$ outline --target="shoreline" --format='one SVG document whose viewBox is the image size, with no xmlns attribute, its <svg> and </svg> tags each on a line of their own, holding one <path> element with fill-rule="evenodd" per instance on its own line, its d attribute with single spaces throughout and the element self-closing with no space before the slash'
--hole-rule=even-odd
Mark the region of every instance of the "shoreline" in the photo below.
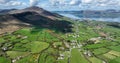
<svg viewBox="0 0 120 63">
<path fill-rule="evenodd" d="M 87 18 L 79 17 L 71 14 L 61 13 L 57 13 L 68 18 L 74 19 L 77 20 L 86 20 L 95 21 L 108 22 L 116 22 L 120 23 L 119 19 L 120 21 L 120 18 Z"/>
</svg>

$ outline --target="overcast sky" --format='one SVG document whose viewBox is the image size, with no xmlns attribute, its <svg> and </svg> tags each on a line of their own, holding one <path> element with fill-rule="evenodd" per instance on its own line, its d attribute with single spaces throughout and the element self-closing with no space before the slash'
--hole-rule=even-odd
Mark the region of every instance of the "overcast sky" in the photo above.
<svg viewBox="0 0 120 63">
<path fill-rule="evenodd" d="M 48 10 L 78 10 L 91 9 L 96 10 L 111 9 L 120 9 L 119 6 L 120 8 L 120 0 L 0 0 L 0 9 L 16 8 L 25 8 L 31 6 L 38 6 Z"/>
</svg>

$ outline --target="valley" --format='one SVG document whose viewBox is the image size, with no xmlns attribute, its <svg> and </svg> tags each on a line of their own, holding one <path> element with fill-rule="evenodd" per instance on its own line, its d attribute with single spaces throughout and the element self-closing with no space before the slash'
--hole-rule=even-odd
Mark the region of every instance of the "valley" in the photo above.
<svg viewBox="0 0 120 63">
<path fill-rule="evenodd" d="M 48 14 L 41 13 L 34 11 L 24 11 L 26 12 L 17 13 L 13 13 L 8 16 L 6 16 L 10 18 L 8 19 L 6 19 L 5 15 L 3 19 L 2 17 L 0 21 L 2 27 L 1 30 L 6 28 L 4 27 L 6 27 L 4 22 L 8 23 L 9 26 L 12 23 L 12 26 L 19 27 L 18 29 L 12 30 L 15 27 L 9 27 L 7 28 L 11 30 L 4 31 L 6 33 L 1 33 L 0 40 L 0 63 L 120 63 L 120 48 L 119 50 L 120 44 L 120 23 L 116 22 L 105 22 L 90 20 L 76 20 L 55 14 L 51 15 L 51 13 L 47 12 Z M 40 11 L 38 7 L 36 11 Z M 13 20 L 15 20 L 15 22 L 11 22 Z M 49 16 L 47 15 L 50 14 Z M 11 18 L 12 16 L 12 19 L 10 19 Z"/>
</svg>

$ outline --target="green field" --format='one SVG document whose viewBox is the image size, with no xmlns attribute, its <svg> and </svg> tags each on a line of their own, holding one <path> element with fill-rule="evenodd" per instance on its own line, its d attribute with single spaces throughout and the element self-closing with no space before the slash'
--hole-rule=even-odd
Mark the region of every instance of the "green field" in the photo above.
<svg viewBox="0 0 120 63">
<path fill-rule="evenodd" d="M 109 52 L 109 49 L 103 48 L 97 48 L 99 49 L 94 49 L 93 53 L 96 55 L 99 55 Z"/>
<path fill-rule="evenodd" d="M 118 46 L 110 46 L 109 48 L 115 51 L 116 51 L 120 52 L 120 45 Z"/>
<path fill-rule="evenodd" d="M 82 53 L 81 51 L 80 53 L 78 49 L 72 49 L 71 54 L 70 62 L 73 63 L 89 63 L 86 59 Z"/>
<path fill-rule="evenodd" d="M 31 45 L 30 48 L 32 53 L 39 53 L 43 50 L 47 48 L 48 48 L 49 44 L 44 42 L 33 42 L 29 44 Z"/>
<path fill-rule="evenodd" d="M 93 63 L 103 63 L 103 61 L 95 57 L 90 57 L 89 60 Z"/>
<path fill-rule="evenodd" d="M 25 56 L 29 54 L 28 52 L 24 52 L 14 51 L 8 51 L 6 52 L 9 57 L 13 59 L 14 59 L 20 56 Z"/>
<path fill-rule="evenodd" d="M 108 62 L 110 63 L 120 63 L 120 57 L 114 59 L 110 61 Z"/>
<path fill-rule="evenodd" d="M 10 59 L 6 59 L 5 57 L 0 57 L 0 63 L 11 63 Z"/>
</svg>

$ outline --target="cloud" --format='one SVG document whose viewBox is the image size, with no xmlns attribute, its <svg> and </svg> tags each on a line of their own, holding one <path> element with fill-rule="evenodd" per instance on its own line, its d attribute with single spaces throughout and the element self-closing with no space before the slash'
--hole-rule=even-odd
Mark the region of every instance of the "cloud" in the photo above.
<svg viewBox="0 0 120 63">
<path fill-rule="evenodd" d="M 98 3 L 106 3 L 110 1 L 111 0 L 99 0 Z"/>
<path fill-rule="evenodd" d="M 9 7 L 7 8 L 11 7 L 10 8 L 14 7 L 18 8 L 19 7 L 23 7 L 24 8 L 30 6 L 35 6 L 36 5 L 44 8 L 48 8 L 47 7 L 52 9 L 53 8 L 59 9 L 57 8 L 65 9 L 70 8 L 68 9 L 73 9 L 74 6 L 74 10 L 76 8 L 80 9 L 83 8 L 87 8 L 85 9 L 90 8 L 88 9 L 92 8 L 91 9 L 95 8 L 93 9 L 100 8 L 115 8 L 116 7 L 120 9 L 119 6 L 120 8 L 120 0 L 27 0 L 29 1 L 25 0 L 0 0 L 0 8 L 4 8 Z"/>
<path fill-rule="evenodd" d="M 81 0 L 70 0 L 72 1 L 68 4 L 73 5 L 79 5 L 81 2 Z"/>
<path fill-rule="evenodd" d="M 70 6 L 79 5 L 81 2 L 81 0 L 49 0 L 50 4 L 53 6 Z"/>
<path fill-rule="evenodd" d="M 93 0 L 82 0 L 82 3 L 89 3 L 93 2 Z"/>
<path fill-rule="evenodd" d="M 42 7 L 49 10 L 50 9 L 62 9 L 60 10 L 67 9 L 80 9 L 78 10 L 83 9 L 95 9 L 93 10 L 98 9 L 102 9 L 115 8 L 118 6 L 119 8 L 120 4 L 120 0 L 40 0 L 40 2 L 38 6 Z"/>
<path fill-rule="evenodd" d="M 112 7 L 120 5 L 120 0 L 49 0 L 49 1 L 52 6 L 56 6 L 60 7 L 61 5 L 61 7 L 68 6 L 79 6 L 77 7 L 81 6 L 83 7 L 86 6 L 84 7 L 88 6 L 91 7 L 100 6 L 104 7 L 102 6 L 114 6 Z"/>
<path fill-rule="evenodd" d="M 0 0 L 0 4 L 4 6 L 13 6 L 24 5 L 25 3 L 15 0 Z"/>
<path fill-rule="evenodd" d="M 59 1 L 57 0 L 49 0 L 50 4 L 53 6 L 57 6 L 59 3 Z"/>
<path fill-rule="evenodd" d="M 0 4 L 4 4 L 9 2 L 12 1 L 16 1 L 14 0 L 0 0 Z"/>
<path fill-rule="evenodd" d="M 50 4 L 54 6 L 58 6 L 65 5 L 66 4 L 65 0 L 49 0 Z"/>
<path fill-rule="evenodd" d="M 29 0 L 30 2 L 30 6 L 35 6 L 39 4 L 39 0 Z"/>
<path fill-rule="evenodd" d="M 88 8 L 92 7 L 96 8 L 97 7 L 107 7 L 105 8 L 110 7 L 120 6 L 120 0 L 82 0 L 82 2 L 81 6 L 84 7 L 90 7 Z"/>
<path fill-rule="evenodd" d="M 6 3 L 6 6 L 19 6 L 26 5 L 26 3 L 17 1 L 11 1 L 8 3 Z"/>
<path fill-rule="evenodd" d="M 3 7 L 3 9 L 8 8 L 16 8 L 25 7 L 26 5 L 26 3 L 24 2 L 22 2 L 18 0 L 0 0 L 0 6 L 1 10 Z"/>
</svg>

